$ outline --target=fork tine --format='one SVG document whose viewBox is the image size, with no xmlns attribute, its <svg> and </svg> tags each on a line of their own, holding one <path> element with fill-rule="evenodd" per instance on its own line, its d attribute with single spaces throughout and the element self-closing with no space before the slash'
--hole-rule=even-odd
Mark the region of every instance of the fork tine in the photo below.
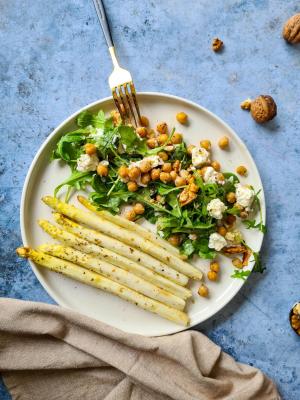
<svg viewBox="0 0 300 400">
<path fill-rule="evenodd" d="M 126 119 L 124 117 L 124 113 L 121 106 L 118 95 L 116 91 L 116 89 L 115 87 L 112 91 L 112 93 L 115 104 L 122 119 L 122 120 Z"/>
<path fill-rule="evenodd" d="M 124 83 L 124 88 L 127 100 L 127 102 L 129 106 L 131 113 L 133 117 L 136 128 L 138 126 L 136 118 L 131 102 L 132 96 L 130 96 L 130 94 L 128 90 L 128 85 L 130 85 L 130 83 L 126 83 L 125 85 Z"/>
<path fill-rule="evenodd" d="M 121 100 L 121 104 L 122 104 L 124 108 L 125 114 L 127 120 L 131 121 L 130 114 L 130 112 L 128 110 L 129 107 L 128 106 L 126 103 L 125 99 L 126 95 L 123 91 L 123 86 L 121 85 L 118 86 L 119 97 Z"/>
<path fill-rule="evenodd" d="M 131 94 L 133 101 L 134 102 L 138 117 L 138 120 L 141 125 L 142 125 L 141 120 L 141 116 L 137 100 L 136 95 L 135 87 L 132 81 L 131 83 L 130 81 L 129 85 L 131 90 Z"/>
</svg>

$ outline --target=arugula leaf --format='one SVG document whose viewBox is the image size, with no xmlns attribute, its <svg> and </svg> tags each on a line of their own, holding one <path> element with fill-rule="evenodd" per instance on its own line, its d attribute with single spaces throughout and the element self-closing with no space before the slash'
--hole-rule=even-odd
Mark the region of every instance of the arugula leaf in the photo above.
<svg viewBox="0 0 300 400">
<path fill-rule="evenodd" d="M 121 143 L 126 146 L 126 152 L 131 153 L 141 153 L 141 154 L 145 152 L 147 148 L 146 141 L 142 139 L 135 133 L 134 128 L 129 126 L 123 125 L 122 125 L 117 128 L 118 135 L 119 133 L 120 141 Z"/>
<path fill-rule="evenodd" d="M 251 271 L 249 270 L 245 271 L 241 270 L 235 270 L 233 274 L 231 276 L 232 278 L 241 279 L 245 281 L 248 278 L 251 273 Z"/>
<path fill-rule="evenodd" d="M 62 136 L 57 145 L 57 146 L 52 155 L 52 159 L 61 159 L 67 162 L 75 162 L 80 156 L 83 152 L 82 146 L 86 140 L 87 135 L 87 131 L 80 129 L 81 130 L 74 131 L 66 134 Z"/>
<path fill-rule="evenodd" d="M 74 171 L 68 178 L 55 188 L 54 193 L 54 197 L 57 197 L 57 195 L 61 188 L 66 185 L 72 188 L 74 188 L 78 190 L 85 188 L 85 186 L 91 182 L 93 173 L 91 172 L 84 172 Z M 69 191 L 65 201 L 68 201 L 70 193 L 70 191 Z"/>
<path fill-rule="evenodd" d="M 256 220 L 242 220 L 242 223 L 247 226 L 245 227 L 248 229 L 257 229 L 261 231 L 262 233 L 266 233 L 267 229 L 265 225 L 262 222 L 256 223 Z"/>
<path fill-rule="evenodd" d="M 256 272 L 263 273 L 266 268 L 263 264 L 261 260 L 260 255 L 258 252 L 252 252 L 253 254 L 254 260 L 254 264 L 253 271 Z"/>
<path fill-rule="evenodd" d="M 172 192 L 170 192 L 166 197 L 167 200 L 166 200 L 168 204 L 172 207 L 172 214 L 176 217 L 181 217 L 181 209 L 176 193 Z"/>
<path fill-rule="evenodd" d="M 93 114 L 88 111 L 84 111 L 80 113 L 77 118 L 77 125 L 82 128 L 84 128 L 90 125 L 92 125 L 93 119 Z"/>
</svg>

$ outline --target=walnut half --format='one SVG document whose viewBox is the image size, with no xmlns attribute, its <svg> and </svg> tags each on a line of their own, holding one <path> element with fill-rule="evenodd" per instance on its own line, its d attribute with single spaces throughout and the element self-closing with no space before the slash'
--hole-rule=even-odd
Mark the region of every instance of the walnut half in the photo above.
<svg viewBox="0 0 300 400">
<path fill-rule="evenodd" d="M 300 43 L 300 13 L 293 16 L 289 19 L 288 19 L 284 25 L 282 34 L 284 39 L 288 42 L 292 44 Z"/>
</svg>

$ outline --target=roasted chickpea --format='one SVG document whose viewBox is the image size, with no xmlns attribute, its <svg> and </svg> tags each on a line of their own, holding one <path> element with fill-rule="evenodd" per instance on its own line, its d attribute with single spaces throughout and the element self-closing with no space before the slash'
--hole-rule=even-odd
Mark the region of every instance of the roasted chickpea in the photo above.
<svg viewBox="0 0 300 400">
<path fill-rule="evenodd" d="M 180 236 L 175 234 L 171 235 L 168 239 L 168 242 L 174 246 L 179 246 L 180 244 Z"/>
<path fill-rule="evenodd" d="M 164 151 L 160 152 L 159 151 L 158 155 L 163 161 L 167 161 L 169 157 L 167 153 Z"/>
<path fill-rule="evenodd" d="M 236 196 L 234 192 L 229 192 L 228 194 L 227 192 L 226 198 L 228 202 L 232 204 L 236 202 Z"/>
<path fill-rule="evenodd" d="M 198 290 L 198 294 L 203 297 L 208 297 L 209 291 L 207 287 L 207 285 L 206 287 L 203 283 L 199 288 Z"/>
<path fill-rule="evenodd" d="M 217 161 L 212 161 L 211 163 L 211 167 L 215 169 L 215 171 L 219 172 L 221 168 L 221 166 L 219 162 Z"/>
<path fill-rule="evenodd" d="M 236 171 L 239 175 L 244 176 L 247 174 L 247 168 L 245 166 L 241 165 L 237 167 L 236 170 Z"/>
<path fill-rule="evenodd" d="M 184 186 L 186 184 L 186 180 L 182 177 L 178 176 L 177 177 L 175 180 L 175 186 L 177 187 Z"/>
<path fill-rule="evenodd" d="M 174 133 L 174 135 L 172 137 L 171 142 L 174 144 L 178 144 L 182 143 L 183 137 L 182 139 L 182 134 L 180 133 Z"/>
<path fill-rule="evenodd" d="M 168 138 L 169 138 L 167 134 L 163 133 L 165 134 L 160 134 L 157 138 L 158 142 L 160 145 L 164 145 L 168 140 Z"/>
<path fill-rule="evenodd" d="M 195 182 L 195 177 L 192 175 L 190 175 L 187 180 L 188 180 L 188 183 L 191 184 Z"/>
<path fill-rule="evenodd" d="M 187 153 L 190 155 L 192 155 L 192 150 L 197 146 L 193 145 L 188 145 L 187 148 Z"/>
<path fill-rule="evenodd" d="M 178 175 L 177 175 L 176 171 L 172 170 L 170 173 L 170 175 L 173 181 L 175 181 L 175 179 L 176 179 Z"/>
<path fill-rule="evenodd" d="M 148 160 L 142 160 L 142 161 L 139 166 L 140 169 L 142 173 L 146 173 L 150 171 L 152 168 L 151 162 Z"/>
<path fill-rule="evenodd" d="M 128 177 L 128 173 L 129 171 L 128 167 L 123 165 L 123 166 L 120 167 L 118 171 L 119 176 L 122 178 L 126 178 Z"/>
<path fill-rule="evenodd" d="M 225 137 L 220 138 L 218 142 L 219 147 L 222 149 L 227 149 L 229 145 L 229 138 L 227 136 L 223 136 Z"/>
<path fill-rule="evenodd" d="M 143 127 L 148 127 L 149 125 L 149 119 L 145 116 L 141 116 L 140 122 Z"/>
<path fill-rule="evenodd" d="M 203 140 L 201 141 L 200 142 L 200 146 L 205 149 L 208 150 L 212 149 L 211 148 L 211 144 L 210 140 Z"/>
<path fill-rule="evenodd" d="M 122 121 L 121 117 L 119 112 L 115 110 L 114 110 L 110 113 L 113 121 L 113 123 L 115 126 L 120 124 Z"/>
<path fill-rule="evenodd" d="M 189 188 L 190 191 L 194 193 L 197 193 L 199 191 L 199 187 L 194 183 L 192 183 L 194 182 L 190 183 Z"/>
<path fill-rule="evenodd" d="M 168 127 L 166 123 L 164 122 L 160 122 L 162 123 L 159 123 L 156 127 L 157 132 L 161 134 L 166 134 L 168 129 Z"/>
<path fill-rule="evenodd" d="M 151 179 L 154 180 L 154 181 L 159 179 L 160 177 L 161 170 L 158 168 L 154 169 L 152 169 L 151 174 Z"/>
<path fill-rule="evenodd" d="M 160 180 L 164 183 L 170 182 L 172 179 L 170 175 L 170 173 L 166 172 L 161 172 L 160 175 Z"/>
<path fill-rule="evenodd" d="M 137 129 L 136 127 L 136 132 L 141 138 L 145 138 L 148 134 L 147 128 L 145 127 L 138 127 Z"/>
<path fill-rule="evenodd" d="M 249 215 L 247 211 L 241 211 L 239 215 L 241 219 L 245 219 L 249 217 Z"/>
<path fill-rule="evenodd" d="M 218 173 L 217 176 L 217 180 L 220 182 L 224 182 L 225 180 L 225 178 L 223 174 L 222 173 Z"/>
<path fill-rule="evenodd" d="M 235 267 L 240 269 L 243 268 L 243 264 L 241 260 L 238 258 L 233 258 L 232 261 L 232 263 Z"/>
<path fill-rule="evenodd" d="M 175 160 L 172 166 L 174 171 L 179 172 L 180 168 L 180 162 L 179 160 Z"/>
<path fill-rule="evenodd" d="M 102 165 L 100 162 L 97 167 L 97 174 L 102 177 L 106 177 L 108 174 L 108 167 L 106 165 Z"/>
<path fill-rule="evenodd" d="M 85 149 L 85 153 L 89 155 L 92 155 L 96 153 L 97 151 L 97 146 L 96 148 L 95 144 L 91 143 L 86 143 L 84 147 Z"/>
<path fill-rule="evenodd" d="M 207 170 L 207 166 L 203 167 L 199 170 L 201 176 L 204 177 L 205 173 Z"/>
<path fill-rule="evenodd" d="M 221 227 L 218 227 L 217 231 L 221 236 L 225 236 L 227 232 L 227 229 L 223 226 L 219 226 Z"/>
<path fill-rule="evenodd" d="M 144 185 L 148 185 L 151 180 L 151 177 L 149 173 L 144 173 L 146 174 L 142 174 L 141 179 L 141 183 Z"/>
<path fill-rule="evenodd" d="M 147 144 L 149 148 L 153 149 L 158 146 L 158 142 L 156 138 L 151 138 L 147 140 Z"/>
<path fill-rule="evenodd" d="M 153 129 L 149 129 L 151 130 L 148 130 L 147 137 L 148 139 L 156 137 L 155 131 Z"/>
<path fill-rule="evenodd" d="M 208 270 L 207 277 L 210 281 L 216 281 L 218 277 L 218 274 L 214 271 L 210 270 L 209 272 Z"/>
<path fill-rule="evenodd" d="M 137 183 L 133 181 L 129 181 L 127 184 L 128 191 L 133 192 L 137 191 L 138 189 L 138 187 Z"/>
<path fill-rule="evenodd" d="M 176 118 L 178 122 L 182 124 L 186 124 L 188 119 L 188 115 L 184 112 L 179 112 L 178 114 L 177 112 Z"/>
<path fill-rule="evenodd" d="M 220 266 L 218 262 L 214 261 L 210 263 L 210 270 L 216 273 L 218 273 L 220 270 Z"/>
<path fill-rule="evenodd" d="M 138 215 L 142 215 L 145 211 L 145 209 L 143 205 L 144 204 L 139 203 L 136 203 L 133 208 L 134 212 Z"/>
<path fill-rule="evenodd" d="M 141 173 L 141 170 L 137 167 L 131 167 L 133 168 L 129 168 L 128 175 L 128 177 L 132 180 L 137 180 Z"/>
<path fill-rule="evenodd" d="M 129 220 L 130 221 L 134 221 L 136 217 L 136 214 L 134 210 L 132 209 L 133 210 L 128 210 L 125 214 L 125 218 Z"/>
<path fill-rule="evenodd" d="M 162 166 L 162 171 L 165 172 L 171 172 L 172 170 L 172 164 L 170 163 L 164 163 Z"/>
</svg>

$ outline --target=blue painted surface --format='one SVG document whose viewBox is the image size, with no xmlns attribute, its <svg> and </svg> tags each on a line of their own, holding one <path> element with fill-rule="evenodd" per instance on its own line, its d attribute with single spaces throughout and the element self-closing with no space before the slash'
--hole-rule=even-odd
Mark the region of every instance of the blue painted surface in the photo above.
<svg viewBox="0 0 300 400">
<path fill-rule="evenodd" d="M 288 17 L 300 11 L 298 1 L 265 0 L 223 0 L 190 2 L 179 0 L 152 1 L 140 0 L 105 0 L 120 60 L 133 73 L 137 88 L 146 91 L 160 91 L 181 96 L 199 103 L 217 114 L 233 127 L 247 144 L 261 172 L 266 195 L 268 215 L 268 232 L 263 247 L 263 254 L 267 269 L 266 274 L 252 276 L 236 298 L 221 312 L 199 328 L 237 360 L 257 366 L 276 381 L 285 400 L 297 400 L 300 396 L 299 360 L 300 356 L 299 339 L 290 329 L 287 315 L 292 304 L 300 298 L 299 281 L 300 191 L 299 187 L 300 103 L 300 46 L 289 46 L 281 38 L 282 25 Z M 16 259 L 14 249 L 21 243 L 19 225 L 19 201 L 26 172 L 35 153 L 43 141 L 56 125 L 79 108 L 94 100 L 109 95 L 107 80 L 111 67 L 106 47 L 95 16 L 92 1 L 78 0 L 53 0 L 46 6 L 44 1 L 17 0 L 10 2 L 2 0 L 0 4 L 0 24 L 1 136 L 2 150 L 0 156 L 0 251 L 0 296 L 51 302 L 25 261 Z M 253 97 L 262 93 L 274 96 L 278 106 L 278 117 L 266 126 L 257 126 L 249 115 L 239 108 L 239 103 L 247 97 Z M 210 50 L 211 39 L 218 35 L 225 43 L 224 51 L 217 55 Z M 0 383 L 0 397 L 4 400 L 9 398 Z"/>
</svg>

